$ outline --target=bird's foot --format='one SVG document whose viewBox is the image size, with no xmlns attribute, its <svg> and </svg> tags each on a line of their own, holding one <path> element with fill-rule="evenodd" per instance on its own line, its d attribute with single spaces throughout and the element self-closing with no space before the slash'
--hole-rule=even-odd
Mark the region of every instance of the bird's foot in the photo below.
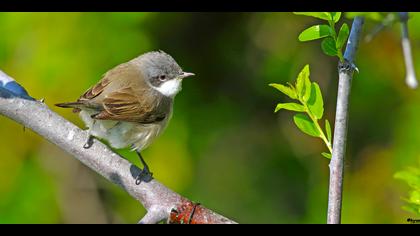
<svg viewBox="0 0 420 236">
<path fill-rule="evenodd" d="M 86 142 L 83 147 L 83 148 L 88 149 L 93 145 L 94 137 L 91 135 L 90 134 Z"/>
<path fill-rule="evenodd" d="M 147 164 L 144 160 L 141 154 L 137 149 L 136 152 L 138 155 L 141 162 L 143 166 L 143 168 L 139 174 L 136 178 L 136 185 L 138 185 L 143 181 L 148 182 L 152 180 L 153 173 L 152 172 L 151 173 Z"/>
<path fill-rule="evenodd" d="M 136 178 L 136 185 L 138 185 L 143 181 L 148 182 L 152 180 L 153 178 L 153 173 L 151 172 L 150 171 L 148 167 L 146 165 L 141 171 L 137 177 Z"/>
</svg>

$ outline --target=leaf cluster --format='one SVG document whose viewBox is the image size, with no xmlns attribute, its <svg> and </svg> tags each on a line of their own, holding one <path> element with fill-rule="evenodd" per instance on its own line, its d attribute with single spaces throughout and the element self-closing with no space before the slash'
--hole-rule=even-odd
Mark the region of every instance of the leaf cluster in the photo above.
<svg viewBox="0 0 420 236">
<path fill-rule="evenodd" d="M 321 138 L 325 143 L 330 152 L 323 152 L 322 155 L 330 159 L 332 150 L 331 143 L 332 135 L 330 123 L 326 118 L 325 123 L 325 133 L 319 124 L 319 120 L 322 119 L 324 111 L 324 104 L 322 94 L 319 85 L 315 82 L 311 82 L 309 77 L 310 75 L 310 70 L 309 65 L 306 65 L 299 74 L 294 84 L 288 83 L 286 85 L 274 83 L 269 84 L 270 86 L 275 88 L 282 93 L 286 95 L 290 98 L 298 102 L 282 103 L 278 103 L 275 109 L 275 113 L 282 109 L 298 112 L 293 118 L 295 124 L 301 131 L 311 136 Z"/>
<path fill-rule="evenodd" d="M 327 55 L 332 56 L 336 56 L 341 60 L 339 61 L 344 61 L 343 55 L 342 51 L 347 38 L 349 34 L 349 26 L 345 23 L 342 24 L 338 33 L 336 32 L 335 25 L 341 18 L 341 12 L 295 12 L 294 14 L 298 15 L 302 15 L 314 17 L 323 20 L 327 21 L 328 24 L 322 24 L 314 25 L 302 31 L 298 37 L 301 42 L 322 39 L 321 46 L 323 52 Z"/>
<path fill-rule="evenodd" d="M 414 213 L 420 216 L 420 168 L 417 168 L 411 167 L 406 170 L 398 172 L 394 175 L 394 178 L 403 180 L 410 186 L 411 190 L 410 189 L 408 198 L 402 198 L 406 201 L 407 205 L 403 206 L 403 209 Z"/>
</svg>

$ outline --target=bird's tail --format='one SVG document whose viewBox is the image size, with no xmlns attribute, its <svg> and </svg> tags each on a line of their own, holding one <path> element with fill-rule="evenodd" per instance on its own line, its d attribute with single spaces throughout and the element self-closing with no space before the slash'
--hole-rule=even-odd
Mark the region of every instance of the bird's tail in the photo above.
<svg viewBox="0 0 420 236">
<path fill-rule="evenodd" d="M 83 103 L 81 102 L 68 102 L 66 103 L 59 103 L 55 104 L 56 106 L 64 108 L 73 108 L 73 112 L 75 112 L 76 113 L 81 111 L 81 107 L 82 108 L 87 106 Z"/>
</svg>

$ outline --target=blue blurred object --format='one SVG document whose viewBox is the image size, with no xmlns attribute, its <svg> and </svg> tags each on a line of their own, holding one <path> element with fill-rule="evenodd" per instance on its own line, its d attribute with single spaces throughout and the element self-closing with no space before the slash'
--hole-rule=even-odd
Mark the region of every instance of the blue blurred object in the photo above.
<svg viewBox="0 0 420 236">
<path fill-rule="evenodd" d="M 15 97 L 17 96 L 13 94 L 13 93 L 6 89 L 2 87 L 0 87 L 0 97 L 5 98 L 10 98 Z"/>
<path fill-rule="evenodd" d="M 23 99 L 35 100 L 35 99 L 31 97 L 25 89 L 13 79 L 6 74 L 4 72 L 0 70 L 0 96 L 5 98 L 18 97 L 25 98 Z"/>
</svg>

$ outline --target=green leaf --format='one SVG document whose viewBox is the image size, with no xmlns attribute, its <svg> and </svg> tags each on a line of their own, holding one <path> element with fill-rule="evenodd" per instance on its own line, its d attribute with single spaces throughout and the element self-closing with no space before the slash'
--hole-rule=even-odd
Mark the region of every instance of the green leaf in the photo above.
<svg viewBox="0 0 420 236">
<path fill-rule="evenodd" d="M 329 122 L 326 118 L 325 123 L 325 127 L 328 141 L 331 143 L 332 134 L 331 129 L 331 127 Z"/>
<path fill-rule="evenodd" d="M 404 197 L 403 200 L 407 202 L 407 205 L 401 207 L 405 210 L 413 212 L 420 215 L 420 168 L 409 167 L 407 170 L 398 172 L 394 174 L 394 178 L 401 179 L 407 182 L 407 184 L 413 189 L 410 189 L 408 198 Z"/>
<path fill-rule="evenodd" d="M 331 159 L 332 155 L 330 153 L 322 152 L 321 154 L 325 157 L 329 159 Z"/>
<path fill-rule="evenodd" d="M 296 80 L 296 88 L 298 96 L 299 97 L 303 98 L 306 102 L 309 97 L 311 90 L 310 86 L 311 82 L 312 81 L 309 81 L 309 75 L 310 73 L 308 64 L 306 64 L 300 72 Z M 309 95 L 307 95 L 305 94 L 309 93 Z M 306 99 L 305 95 L 306 96 L 308 97 Z M 308 85 L 309 82 L 309 86 Z"/>
<path fill-rule="evenodd" d="M 384 15 L 379 12 L 346 12 L 346 17 L 351 19 L 357 16 L 363 16 L 368 19 L 381 22 L 384 18 Z"/>
<path fill-rule="evenodd" d="M 307 102 L 309 100 L 311 92 L 311 82 L 309 78 L 310 74 L 310 72 L 309 65 L 306 65 L 304 69 L 307 67 L 307 72 L 303 79 L 304 79 L 304 92 L 302 98 L 304 102 Z"/>
<path fill-rule="evenodd" d="M 418 191 L 412 191 L 410 194 L 409 202 L 412 203 L 419 204 L 420 206 L 420 192 Z"/>
<path fill-rule="evenodd" d="M 407 182 L 409 186 L 413 187 L 414 188 L 420 189 L 420 169 L 410 167 L 405 171 L 401 171 L 394 174 L 394 178 L 399 179 L 401 179 Z"/>
<path fill-rule="evenodd" d="M 302 98 L 305 103 L 309 100 L 311 92 L 311 80 L 310 82 L 309 77 L 306 77 L 304 81 L 304 86 L 305 90 L 303 95 Z"/>
<path fill-rule="evenodd" d="M 326 38 L 322 41 L 321 46 L 322 49 L 325 54 L 331 56 L 335 56 L 339 53 L 338 52 L 336 48 L 336 45 L 335 40 L 331 37 L 327 37 L 329 38 Z"/>
<path fill-rule="evenodd" d="M 297 99 L 297 94 L 294 88 L 286 86 L 281 84 L 272 83 L 268 85 L 275 88 L 286 95 L 292 99 Z"/>
<path fill-rule="evenodd" d="M 333 21 L 336 23 L 338 22 L 341 16 L 341 12 L 331 12 L 331 16 Z"/>
<path fill-rule="evenodd" d="M 309 16 L 325 20 L 331 20 L 331 14 L 328 12 L 294 12 L 294 14 L 298 15 L 302 15 Z"/>
<path fill-rule="evenodd" d="M 331 30 L 330 26 L 326 25 L 315 25 L 306 29 L 302 32 L 300 34 L 298 37 L 299 41 L 307 41 L 314 40 L 326 37 L 331 35 Z"/>
<path fill-rule="evenodd" d="M 276 105 L 275 112 L 279 111 L 280 109 L 284 109 L 292 111 L 303 112 L 305 111 L 305 107 L 302 105 L 295 103 L 280 103 Z"/>
<path fill-rule="evenodd" d="M 324 105 L 323 100 L 322 94 L 319 86 L 316 82 L 312 82 L 311 87 L 311 95 L 307 103 L 309 109 L 316 119 L 321 119 L 323 115 L 324 110 L 323 105 Z"/>
<path fill-rule="evenodd" d="M 347 24 L 345 22 L 341 27 L 337 38 L 336 45 L 336 49 L 340 50 L 342 49 L 345 42 L 349 34 L 349 28 Z"/>
<path fill-rule="evenodd" d="M 296 125 L 301 131 L 311 136 L 318 137 L 320 137 L 320 134 L 318 130 L 312 120 L 305 114 L 299 113 L 300 114 L 296 114 L 293 118 Z"/>
<path fill-rule="evenodd" d="M 419 205 L 409 204 L 410 205 L 403 206 L 402 209 L 413 213 L 416 214 L 420 215 L 420 207 Z"/>
</svg>

